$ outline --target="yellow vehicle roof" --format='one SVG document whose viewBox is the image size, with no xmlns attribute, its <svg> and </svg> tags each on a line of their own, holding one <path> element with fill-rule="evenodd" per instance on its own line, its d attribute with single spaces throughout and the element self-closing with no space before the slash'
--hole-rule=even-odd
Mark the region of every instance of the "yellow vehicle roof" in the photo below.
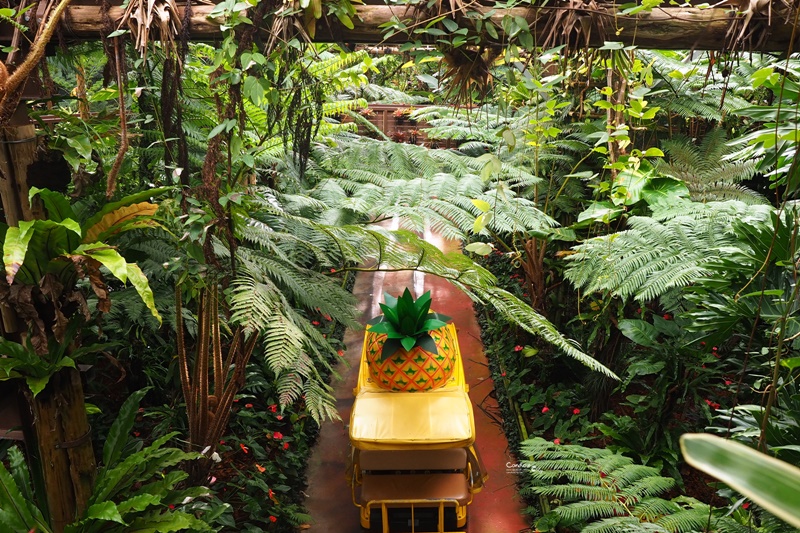
<svg viewBox="0 0 800 533">
<path fill-rule="evenodd" d="M 355 447 L 363 450 L 378 449 L 397 449 L 466 447 L 474 442 L 475 434 L 473 411 L 469 396 L 464 389 L 448 388 L 416 393 L 363 390 L 356 398 L 351 415 L 350 428 L 350 438 Z"/>
</svg>

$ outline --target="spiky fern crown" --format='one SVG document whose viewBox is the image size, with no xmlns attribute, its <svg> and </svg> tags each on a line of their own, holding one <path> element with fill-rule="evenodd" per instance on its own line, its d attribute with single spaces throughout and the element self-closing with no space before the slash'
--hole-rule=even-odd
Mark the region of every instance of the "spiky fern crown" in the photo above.
<svg viewBox="0 0 800 533">
<path fill-rule="evenodd" d="M 390 358 L 402 348 L 409 352 L 416 346 L 420 346 L 427 351 L 434 354 L 438 353 L 435 343 L 429 332 L 445 326 L 450 317 L 433 312 L 429 312 L 431 301 L 430 290 L 415 300 L 407 287 L 401 296 L 396 298 L 386 293 L 385 298 L 386 304 L 379 304 L 384 314 L 376 317 L 367 323 L 371 325 L 370 332 L 387 335 L 387 339 L 383 346 L 380 356 L 380 361 Z"/>
</svg>

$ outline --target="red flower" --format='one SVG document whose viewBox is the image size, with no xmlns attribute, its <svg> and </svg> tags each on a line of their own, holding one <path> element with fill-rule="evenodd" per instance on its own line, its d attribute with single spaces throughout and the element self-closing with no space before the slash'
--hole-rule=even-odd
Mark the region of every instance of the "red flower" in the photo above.
<svg viewBox="0 0 800 533">
<path fill-rule="evenodd" d="M 274 493 L 272 489 L 268 489 L 268 497 L 271 499 L 275 498 L 274 497 Z"/>
<path fill-rule="evenodd" d="M 277 404 L 273 404 L 269 406 L 268 405 L 268 410 L 274 413 L 277 409 Z"/>
<path fill-rule="evenodd" d="M 315 320 L 313 322 L 312 320 L 312 325 L 317 326 L 321 325 L 320 324 L 320 322 Z"/>
<path fill-rule="evenodd" d="M 541 411 L 543 414 L 549 412 L 549 407 L 545 406 L 544 406 Z"/>
<path fill-rule="evenodd" d="M 580 410 L 579 408 L 574 408 L 572 412 L 574 416 L 575 415 L 579 415 L 581 411 Z"/>
<path fill-rule="evenodd" d="M 330 271 L 332 273 L 336 273 L 336 269 L 335 268 L 331 268 Z"/>
<path fill-rule="evenodd" d="M 741 507 L 745 510 L 749 509 L 750 505 L 750 503 L 748 502 L 744 502 Z"/>
<path fill-rule="evenodd" d="M 556 438 L 553 441 L 554 444 L 559 445 L 561 444 L 560 439 Z"/>
<path fill-rule="evenodd" d="M 242 443 L 239 444 L 239 445 L 242 450 L 245 454 L 249 453 L 249 451 L 247 447 Z"/>
<path fill-rule="evenodd" d="M 225 441 L 224 440 L 220 440 L 219 443 L 220 445 L 224 445 L 225 443 Z"/>
<path fill-rule="evenodd" d="M 264 473 L 266 469 L 266 468 L 257 463 L 255 465 L 257 469 L 260 473 Z"/>
<path fill-rule="evenodd" d="M 245 408 L 251 409 L 252 407 L 253 409 L 253 404 L 251 403 L 247 403 L 246 405 L 245 403 Z"/>
<path fill-rule="evenodd" d="M 283 434 L 281 432 L 277 431 L 275 433 L 274 431 L 273 437 L 274 439 L 279 440 L 283 438 Z"/>
<path fill-rule="evenodd" d="M 523 350 L 523 346 L 519 345 L 517 345 L 514 347 L 514 351 L 517 352 L 521 351 Z"/>
<path fill-rule="evenodd" d="M 506 372 L 504 370 L 501 374 L 502 377 L 505 377 L 506 376 Z"/>
<path fill-rule="evenodd" d="M 332 317 L 331 316 L 327 314 L 323 314 L 322 316 L 328 321 L 332 321 Z"/>
<path fill-rule="evenodd" d="M 284 450 L 288 450 L 290 446 L 288 442 L 284 442 L 283 447 Z"/>
<path fill-rule="evenodd" d="M 344 351 L 340 349 L 340 350 L 337 351 L 338 356 L 344 356 Z"/>
<path fill-rule="evenodd" d="M 671 320 L 672 319 L 672 315 L 668 314 L 670 313 L 666 313 L 663 315 L 663 319 L 667 320 Z"/>
<path fill-rule="evenodd" d="M 269 518 L 270 521 L 274 523 L 277 522 L 277 517 L 276 517 L 272 515 Z"/>
<path fill-rule="evenodd" d="M 720 404 L 712 401 L 708 399 L 703 400 L 713 409 L 716 410 L 720 408 Z"/>
<path fill-rule="evenodd" d="M 135 437 L 139 437 L 140 436 L 140 432 L 136 431 L 134 431 L 133 434 Z"/>
<path fill-rule="evenodd" d="M 607 474 L 605 472 L 601 471 L 600 470 L 599 475 L 602 479 L 603 478 L 607 477 Z"/>
<path fill-rule="evenodd" d="M 169 504 L 169 509 L 173 510 L 175 509 L 175 505 L 173 504 Z"/>
<path fill-rule="evenodd" d="M 636 312 L 637 314 L 641 314 L 642 310 L 641 308 L 637 308 Z"/>
<path fill-rule="evenodd" d="M 712 348 L 712 352 L 714 352 L 718 351 L 718 347 L 717 346 L 713 346 Z"/>
<path fill-rule="evenodd" d="M 726 386 L 730 386 L 733 382 L 731 380 L 727 380 L 727 378 L 724 383 L 725 383 Z"/>
<path fill-rule="evenodd" d="M 283 416 L 281 415 L 277 415 L 276 418 L 277 420 L 281 421 L 283 418 Z"/>
</svg>

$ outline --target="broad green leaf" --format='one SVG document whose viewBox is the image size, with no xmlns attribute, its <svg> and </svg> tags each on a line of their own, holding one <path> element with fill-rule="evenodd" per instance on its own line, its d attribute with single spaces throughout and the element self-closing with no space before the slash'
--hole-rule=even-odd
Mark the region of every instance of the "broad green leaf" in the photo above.
<svg viewBox="0 0 800 533">
<path fill-rule="evenodd" d="M 644 154 L 645 157 L 664 157 L 664 152 L 658 148 L 654 147 L 651 147 L 646 150 Z"/>
<path fill-rule="evenodd" d="M 128 224 L 142 217 L 152 217 L 158 209 L 158 205 L 147 202 L 138 203 L 121 207 L 104 215 L 101 219 L 91 226 L 87 227 L 83 235 L 83 243 L 104 242 L 110 237 L 124 230 Z"/>
<path fill-rule="evenodd" d="M 19 531 L 24 532 L 36 529 L 39 532 L 48 533 L 52 530 L 45 524 L 40 511 L 32 502 L 25 499 L 13 478 L 1 461 L 0 463 L 0 524 L 4 531 Z"/>
<path fill-rule="evenodd" d="M 489 223 L 492 219 L 494 215 L 490 212 L 482 214 L 478 216 L 474 222 L 473 227 L 473 232 L 477 234 L 481 232 Z"/>
<path fill-rule="evenodd" d="M 122 207 L 142 202 L 161 195 L 169 191 L 174 189 L 174 187 L 162 187 L 142 191 L 125 197 L 118 201 L 105 204 L 102 209 L 87 219 L 83 224 L 83 228 L 90 228 L 99 222 L 105 215 L 114 211 Z"/>
<path fill-rule="evenodd" d="M 640 345 L 648 347 L 658 347 L 659 343 L 657 342 L 658 332 L 652 324 L 641 320 L 633 319 L 624 319 L 619 321 L 619 329 L 625 337 Z"/>
<path fill-rule="evenodd" d="M 111 467 L 118 461 L 125 446 L 128 440 L 128 436 L 133 426 L 139 405 L 142 399 L 148 391 L 149 387 L 132 393 L 125 401 L 121 407 L 118 415 L 112 424 L 110 428 L 103 447 L 103 464 L 105 468 Z"/>
<path fill-rule="evenodd" d="M 502 132 L 502 136 L 508 147 L 509 151 L 513 151 L 516 145 L 516 138 L 513 132 L 510 129 L 506 128 Z"/>
<path fill-rule="evenodd" d="M 650 205 L 683 197 L 689 197 L 690 193 L 687 187 L 682 181 L 667 177 L 655 177 L 648 180 L 642 188 L 640 192 L 640 197 Z"/>
<path fill-rule="evenodd" d="M 781 365 L 792 370 L 800 366 L 800 357 L 793 357 L 781 360 Z"/>
<path fill-rule="evenodd" d="M 77 219 L 69 202 L 63 194 L 46 189 L 42 189 L 35 187 L 31 187 L 29 191 L 29 201 L 38 196 L 42 201 L 47 211 L 48 219 L 58 222 L 68 219 Z"/>
<path fill-rule="evenodd" d="M 25 380 L 27 385 L 34 397 L 36 397 L 46 386 L 51 376 L 49 373 L 48 375 L 40 377 L 27 375 L 25 376 Z"/>
<path fill-rule="evenodd" d="M 154 295 L 152 291 L 147 278 L 139 266 L 133 263 L 126 263 L 127 279 L 134 287 L 142 300 L 160 324 L 162 323 L 162 319 L 156 307 L 154 300 Z"/>
<path fill-rule="evenodd" d="M 483 256 L 487 256 L 493 251 L 493 247 L 489 244 L 481 242 L 475 242 L 469 244 L 465 246 L 465 250 L 472 253 Z"/>
<path fill-rule="evenodd" d="M 484 213 L 485 213 L 491 210 L 491 205 L 487 202 L 483 200 L 477 199 L 471 199 L 471 201 L 478 209 Z"/>
<path fill-rule="evenodd" d="M 401 344 L 406 351 L 410 351 L 416 344 L 416 340 L 414 337 L 406 336 L 401 339 Z"/>
<path fill-rule="evenodd" d="M 33 234 L 34 221 L 21 221 L 19 227 L 9 227 L 7 230 L 3 247 L 3 251 L 6 279 L 9 285 L 12 284 L 16 275 L 23 263 L 26 255 L 29 243 Z"/>
<path fill-rule="evenodd" d="M 684 434 L 679 441 L 685 459 L 692 466 L 715 477 L 773 514 L 796 528 L 800 528 L 800 469 L 789 464 L 759 452 L 737 442 L 706 434 Z"/>
<path fill-rule="evenodd" d="M 129 512 L 133 511 L 134 512 L 143 510 L 152 505 L 157 505 L 163 497 L 159 494 L 150 493 L 157 482 L 146 484 L 143 488 L 149 492 L 140 494 L 130 498 L 118 504 L 117 508 L 120 514 L 124 515 Z M 198 487 L 199 489 L 203 489 L 202 487 Z"/>
<path fill-rule="evenodd" d="M 115 503 L 111 501 L 104 501 L 95 504 L 89 507 L 86 512 L 86 518 L 91 519 L 96 519 L 115 522 L 125 524 L 123 519 L 119 512 Z"/>
<path fill-rule="evenodd" d="M 582 212 L 578 215 L 577 224 L 574 226 L 579 226 L 579 224 L 586 221 L 607 223 L 615 219 L 624 212 L 624 208 L 615 206 L 610 202 L 605 201 L 603 202 L 593 202 Z"/>
<path fill-rule="evenodd" d="M 127 282 L 127 263 L 123 257 L 115 249 L 100 243 L 90 243 L 81 245 L 75 250 L 73 255 L 86 255 L 98 261 L 104 266 L 117 278 L 124 282 Z"/>
</svg>

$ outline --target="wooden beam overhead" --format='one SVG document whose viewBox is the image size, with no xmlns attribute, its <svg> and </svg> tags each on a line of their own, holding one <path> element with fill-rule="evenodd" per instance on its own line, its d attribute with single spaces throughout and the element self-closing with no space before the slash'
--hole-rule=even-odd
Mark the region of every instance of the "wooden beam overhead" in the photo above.
<svg viewBox="0 0 800 533">
<path fill-rule="evenodd" d="M 502 20 L 505 15 L 525 18 L 534 36 L 543 36 L 553 27 L 553 13 L 572 11 L 579 19 L 577 26 L 589 29 L 589 46 L 594 47 L 602 46 L 605 41 L 615 41 L 650 49 L 678 49 L 717 50 L 728 49 L 741 33 L 750 44 L 740 43 L 734 48 L 747 50 L 785 52 L 789 50 L 793 35 L 792 23 L 795 17 L 793 11 L 789 16 L 773 12 L 771 17 L 754 14 L 750 18 L 729 6 L 708 8 L 684 7 L 666 7 L 631 15 L 624 14 L 619 6 L 611 3 L 597 3 L 594 9 L 577 9 L 553 3 L 548 5 L 499 9 L 479 5 L 468 9 L 486 13 L 494 10 L 491 20 L 495 23 L 500 41 L 504 38 Z M 354 29 L 345 28 L 334 16 L 321 18 L 317 23 L 315 41 L 373 44 L 384 43 L 399 43 L 418 40 L 425 44 L 435 43 L 437 37 L 424 34 L 414 34 L 410 37 L 398 33 L 386 41 L 379 26 L 394 19 L 405 20 L 410 18 L 405 6 L 369 5 L 356 5 L 357 16 L 353 18 Z M 63 22 L 63 35 L 69 39 L 87 40 L 99 38 L 102 26 L 100 5 L 73 5 L 67 9 L 67 15 Z M 198 4 L 192 6 L 191 39 L 199 41 L 212 41 L 221 37 L 220 21 L 208 18 L 214 5 Z M 584 46 L 583 42 L 575 43 L 575 33 L 560 37 L 554 44 L 565 44 L 566 39 L 572 39 L 571 46 Z M 112 7 L 109 14 L 112 20 L 117 21 L 121 18 L 123 10 L 119 7 Z M 797 36 L 791 50 L 798 51 Z M 740 30 L 746 19 L 746 31 Z"/>
</svg>

